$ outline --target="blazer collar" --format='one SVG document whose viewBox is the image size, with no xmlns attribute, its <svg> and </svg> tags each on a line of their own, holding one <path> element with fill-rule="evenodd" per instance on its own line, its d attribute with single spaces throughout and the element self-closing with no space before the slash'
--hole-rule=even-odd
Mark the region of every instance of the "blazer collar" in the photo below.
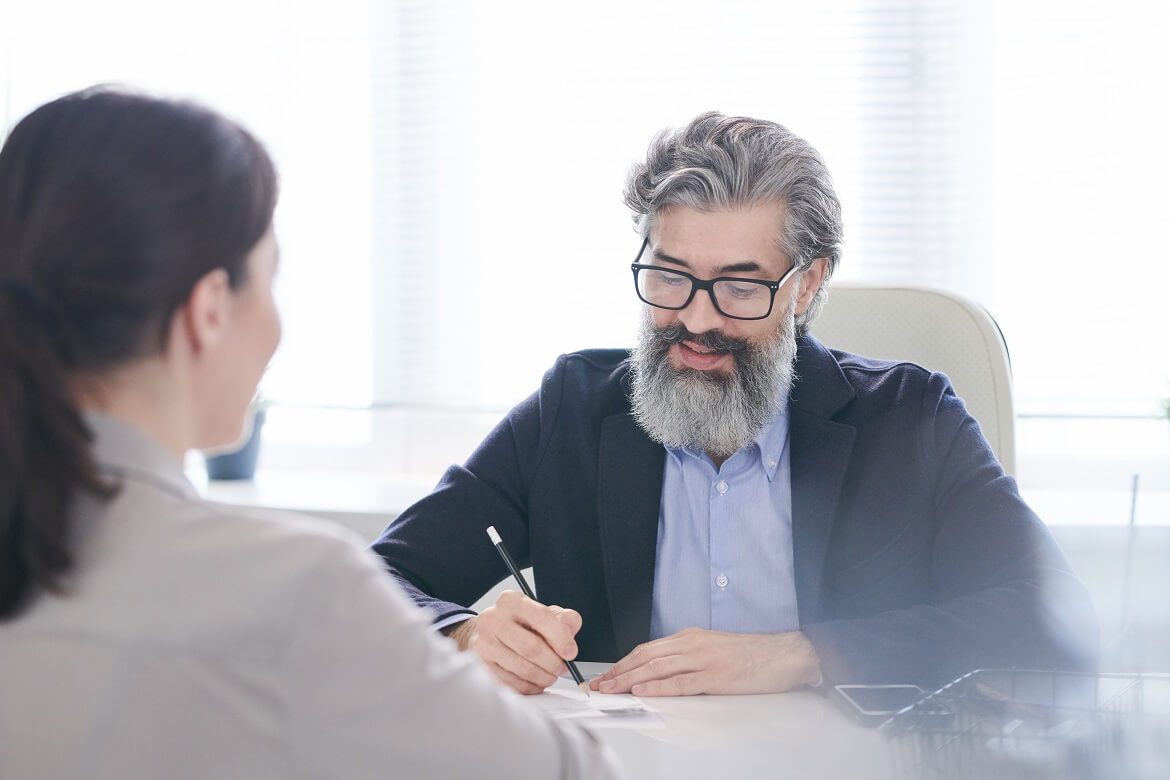
<svg viewBox="0 0 1170 780">
<path fill-rule="evenodd" d="M 823 587 L 822 576 L 838 500 L 857 431 L 854 427 L 831 419 L 857 395 L 833 355 L 810 335 L 799 338 L 796 367 L 798 376 L 790 397 L 789 441 L 790 447 L 793 556 L 799 617 L 801 625 L 817 621 Z"/>
<path fill-rule="evenodd" d="M 602 422 L 599 453 L 597 511 L 605 579 L 615 643 L 615 660 L 649 638 L 649 631 L 659 512 L 666 452 L 663 446 L 653 441 L 638 427 L 630 413 L 607 416 Z"/>
<path fill-rule="evenodd" d="M 789 400 L 789 408 L 799 410 L 820 418 L 830 419 L 856 396 L 856 392 L 832 353 L 810 334 L 797 338 L 796 378 Z"/>
</svg>

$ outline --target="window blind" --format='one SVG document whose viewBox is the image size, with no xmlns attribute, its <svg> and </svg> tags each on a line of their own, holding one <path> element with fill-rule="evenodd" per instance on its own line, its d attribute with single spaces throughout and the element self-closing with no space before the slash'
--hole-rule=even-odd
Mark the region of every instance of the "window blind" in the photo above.
<svg viewBox="0 0 1170 780">
<path fill-rule="evenodd" d="M 90 83 L 115 80 L 205 101 L 253 127 L 273 152 L 283 176 L 278 222 L 283 254 L 278 294 L 285 317 L 285 340 L 264 383 L 265 393 L 285 404 L 499 410 L 530 393 L 557 353 L 585 347 L 630 345 L 638 311 L 627 266 L 639 247 L 620 197 L 626 173 L 656 131 L 710 109 L 777 120 L 807 138 L 825 155 L 844 203 L 847 246 L 839 278 L 943 286 L 985 303 L 1002 324 L 1013 352 L 1018 410 L 1034 414 L 1152 414 L 1170 386 L 1167 253 L 1157 240 L 1168 202 L 1167 114 L 1160 99 L 1169 65 L 1170 9 L 1136 0 L 1099 4 L 1028 0 L 969 3 L 958 0 L 906 0 L 595 2 L 586 7 L 524 0 L 343 0 L 329 5 L 213 0 L 194 9 L 134 0 L 46 0 L 0 6 L 0 86 L 8 125 L 43 100 Z"/>
<path fill-rule="evenodd" d="M 656 131 L 712 109 L 773 119 L 802 134 L 825 154 L 845 200 L 848 247 L 843 276 L 947 284 L 966 277 L 963 128 L 966 105 L 959 99 L 967 52 L 964 3 L 948 0 L 889 2 L 755 2 L 591 3 L 587 12 L 569 4 L 402 1 L 382 12 L 378 27 L 389 35 L 374 48 L 376 96 L 374 148 L 380 174 L 375 191 L 375 288 L 384 291 L 374 315 L 380 356 L 394 356 L 378 371 L 375 394 L 384 403 L 508 406 L 532 390 L 557 353 L 587 346 L 629 346 L 635 332 L 637 308 L 627 268 L 639 246 L 620 198 L 626 173 Z"/>
</svg>

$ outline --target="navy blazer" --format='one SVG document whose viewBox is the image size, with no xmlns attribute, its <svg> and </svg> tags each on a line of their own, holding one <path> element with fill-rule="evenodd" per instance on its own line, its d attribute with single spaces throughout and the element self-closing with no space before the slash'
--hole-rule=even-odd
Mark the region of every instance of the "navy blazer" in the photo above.
<svg viewBox="0 0 1170 780">
<path fill-rule="evenodd" d="M 977 667 L 1087 668 L 1096 656 L 1096 623 L 1088 597 L 1045 527 L 1020 498 L 1014 479 L 1005 475 L 979 428 L 944 376 L 908 363 L 878 361 L 827 349 L 809 335 L 799 338 L 796 381 L 789 399 L 793 541 L 796 590 L 801 627 L 817 649 L 826 681 L 911 682 L 933 687 Z M 560 356 L 537 392 L 512 410 L 463 465 L 450 467 L 434 491 L 399 515 L 373 546 L 411 597 L 438 620 L 462 611 L 508 574 L 483 530 L 494 524 L 520 565 L 532 565 L 538 599 L 580 611 L 584 622 L 577 640 L 581 659 L 615 661 L 648 639 L 665 450 L 638 427 L 630 413 L 629 353 L 624 350 L 591 350 Z"/>
</svg>

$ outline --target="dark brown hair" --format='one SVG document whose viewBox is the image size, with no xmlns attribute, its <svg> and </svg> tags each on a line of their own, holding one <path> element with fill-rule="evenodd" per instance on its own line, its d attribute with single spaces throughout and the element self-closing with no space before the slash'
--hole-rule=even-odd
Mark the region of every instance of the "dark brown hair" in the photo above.
<svg viewBox="0 0 1170 780">
<path fill-rule="evenodd" d="M 216 268 L 226 269 L 233 288 L 245 283 L 245 259 L 270 226 L 276 198 L 276 177 L 269 155 L 248 132 L 214 112 L 191 103 L 157 99 L 110 88 L 95 88 L 64 96 L 33 111 L 14 127 L 0 151 L 0 620 L 15 617 L 40 590 L 59 591 L 72 564 L 67 508 L 80 489 L 107 496 L 115 489 L 99 476 L 89 450 L 91 436 L 69 388 L 71 376 L 100 374 L 126 362 L 162 351 L 170 321 L 199 279 Z"/>
</svg>

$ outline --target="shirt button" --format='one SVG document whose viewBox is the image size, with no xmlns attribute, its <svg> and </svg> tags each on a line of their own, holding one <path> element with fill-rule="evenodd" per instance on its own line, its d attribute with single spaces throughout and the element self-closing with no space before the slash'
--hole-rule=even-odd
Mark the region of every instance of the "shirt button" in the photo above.
<svg viewBox="0 0 1170 780">
<path fill-rule="evenodd" d="M 728 584 L 729 580 L 725 575 L 721 574 L 716 578 L 716 582 L 717 586 L 721 588 L 725 588 Z"/>
<path fill-rule="evenodd" d="M 777 463 L 775 459 L 768 459 L 767 463 L 767 467 L 770 469 L 775 467 Z"/>
<path fill-rule="evenodd" d="M 726 493 L 728 489 L 728 485 L 725 481 L 721 480 L 715 484 L 716 491 L 721 495 Z"/>
</svg>

